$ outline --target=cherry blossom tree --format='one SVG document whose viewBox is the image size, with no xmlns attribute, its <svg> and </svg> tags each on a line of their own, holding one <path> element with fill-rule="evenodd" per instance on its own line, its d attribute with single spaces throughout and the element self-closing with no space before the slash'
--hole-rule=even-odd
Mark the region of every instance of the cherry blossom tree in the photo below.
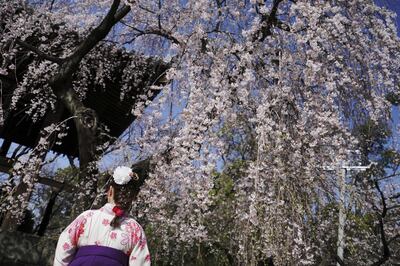
<svg viewBox="0 0 400 266">
<path fill-rule="evenodd" d="M 390 123 L 392 102 L 398 95 L 399 45 L 393 13 L 370 0 L 332 1 L 291 0 L 140 1 L 116 1 L 56 1 L 31 3 L 38 15 L 21 14 L 2 37 L 4 45 L 2 73 L 9 73 L 18 46 L 32 51 L 38 59 L 16 90 L 15 103 L 31 82 L 46 81 L 48 85 L 42 88 L 54 94 L 53 98 L 38 94 L 30 113 L 33 119 L 40 114 L 38 106 L 51 106 L 51 100 L 57 98 L 67 102 L 85 93 L 85 83 L 89 77 L 85 65 L 87 58 L 100 56 L 101 52 L 95 52 L 102 42 L 152 56 L 158 56 L 171 63 L 166 77 L 173 82 L 161 88 L 161 95 L 144 110 L 145 103 L 132 108 L 138 119 L 127 137 L 116 143 L 116 154 L 135 152 L 128 159 L 151 156 L 151 170 L 136 207 L 141 218 L 148 222 L 159 256 L 170 256 L 174 263 L 187 264 L 186 253 L 208 249 L 226 252 L 230 263 L 252 265 L 273 263 L 277 265 L 344 264 L 355 262 L 365 265 L 395 262 L 399 258 L 390 255 L 398 238 L 398 222 L 386 223 L 387 197 L 398 203 L 398 185 L 390 178 L 387 188 L 393 190 L 388 197 L 380 183 L 366 193 L 356 181 L 350 196 L 368 207 L 348 218 L 346 229 L 351 231 L 347 248 L 356 247 L 357 251 L 346 252 L 344 262 L 336 258 L 338 195 L 338 173 L 327 172 L 323 166 L 336 165 L 345 160 L 364 163 L 353 158 L 352 154 L 363 146 L 354 129 L 368 122 L 376 125 Z M 216 235 L 213 222 L 224 216 L 219 214 L 216 171 L 229 176 L 233 192 L 228 214 L 234 217 L 227 229 L 231 246 L 221 248 L 221 235 Z M 36 29 L 45 27 L 49 18 L 60 21 L 61 31 L 76 30 L 82 39 L 78 44 L 66 44 L 60 39 L 49 42 L 42 38 L 33 48 L 26 38 Z M 363 229 L 362 223 L 378 223 L 393 241 L 376 238 Z M 379 204 L 384 205 L 378 219 L 367 218 Z M 66 85 L 73 88 L 73 96 L 67 97 L 58 91 Z M 18 1 L 10 1 L 5 8 L 14 14 Z M 64 45 L 62 53 L 55 58 L 52 48 Z M 80 82 L 70 83 L 72 74 L 81 76 Z M 108 74 L 104 65 L 99 80 Z M 82 126 L 82 130 L 90 132 L 94 128 Z M 135 72 L 127 69 L 127 79 Z M 362 250 L 366 245 L 376 250 Z M 94 181 L 88 187 L 93 193 Z M 95 121 L 89 111 L 89 121 Z M 86 165 L 94 161 L 91 156 Z"/>
</svg>

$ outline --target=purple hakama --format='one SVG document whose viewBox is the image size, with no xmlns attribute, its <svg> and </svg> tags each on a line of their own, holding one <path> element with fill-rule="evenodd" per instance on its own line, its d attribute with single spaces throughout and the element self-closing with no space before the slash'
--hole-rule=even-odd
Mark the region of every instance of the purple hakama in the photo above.
<svg viewBox="0 0 400 266">
<path fill-rule="evenodd" d="M 128 266 L 128 261 L 129 257 L 123 252 L 119 250 L 113 248 L 102 246 L 92 245 L 87 246 L 83 246 L 79 248 L 74 258 L 68 266 Z"/>
</svg>

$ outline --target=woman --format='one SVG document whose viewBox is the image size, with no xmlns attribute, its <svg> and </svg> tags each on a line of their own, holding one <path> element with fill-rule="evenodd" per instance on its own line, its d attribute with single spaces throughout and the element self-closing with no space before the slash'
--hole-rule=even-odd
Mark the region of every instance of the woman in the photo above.
<svg viewBox="0 0 400 266">
<path fill-rule="evenodd" d="M 133 266 L 150 265 L 150 257 L 144 232 L 141 226 L 134 219 L 127 216 L 127 214 L 131 208 L 131 204 L 137 193 L 137 185 L 139 181 L 139 176 L 128 167 L 117 167 L 114 171 L 110 186 L 107 193 L 108 201 L 104 206 L 97 210 L 88 210 L 80 214 L 61 234 L 58 241 L 55 254 L 54 266 L 66 265 L 73 266 L 81 265 L 86 266 L 94 265 L 99 266 L 105 265 L 110 266 Z"/>
</svg>

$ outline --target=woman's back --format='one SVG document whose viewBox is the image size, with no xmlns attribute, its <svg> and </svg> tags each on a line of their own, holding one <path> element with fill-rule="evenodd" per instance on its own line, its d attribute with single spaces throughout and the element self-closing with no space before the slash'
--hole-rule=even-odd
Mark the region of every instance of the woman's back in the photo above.
<svg viewBox="0 0 400 266">
<path fill-rule="evenodd" d="M 96 264 L 90 264 L 87 260 L 95 260 L 94 255 L 98 249 L 100 255 L 105 253 L 96 259 L 105 263 L 104 265 L 125 265 L 117 263 L 119 258 L 128 258 L 128 265 L 150 265 L 150 257 L 143 228 L 133 218 L 123 217 L 120 222 L 120 225 L 114 228 L 109 224 L 115 216 L 112 208 L 116 205 L 112 203 L 108 203 L 98 210 L 88 210 L 79 215 L 61 234 L 57 245 L 54 263 L 54 265 L 68 265 L 75 256 L 75 258 L 71 265 L 99 265 L 99 262 L 90 262 Z M 113 259 L 117 260 L 114 264 L 106 263 L 106 259 Z M 114 256 L 107 255 L 110 251 Z"/>
</svg>

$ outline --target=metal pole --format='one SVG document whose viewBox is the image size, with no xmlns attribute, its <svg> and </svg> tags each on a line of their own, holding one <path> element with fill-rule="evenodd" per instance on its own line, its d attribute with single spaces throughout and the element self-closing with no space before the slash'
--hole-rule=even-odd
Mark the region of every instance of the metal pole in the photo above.
<svg viewBox="0 0 400 266">
<path fill-rule="evenodd" d="M 337 256 L 342 262 L 344 258 L 343 254 L 345 243 L 345 234 L 344 234 L 346 215 L 345 199 L 346 193 L 346 168 L 344 167 L 340 167 L 339 172 L 340 170 L 339 181 L 339 218 L 338 229 L 337 250 Z M 336 266 L 340 266 L 339 262 L 337 262 Z"/>
<path fill-rule="evenodd" d="M 345 165 L 345 162 L 342 162 L 338 168 L 339 176 L 339 181 L 338 179 L 339 185 L 339 217 L 338 228 L 337 251 L 337 256 L 343 263 L 344 259 L 345 235 L 346 211 L 347 207 L 346 206 L 346 178 L 347 170 L 351 170 L 364 171 L 368 169 L 373 165 L 377 164 L 376 162 L 372 162 L 367 166 L 355 166 Z M 324 167 L 324 169 L 330 171 L 335 168 L 327 166 L 329 167 Z M 340 266 L 340 262 L 337 262 L 336 266 Z"/>
</svg>

